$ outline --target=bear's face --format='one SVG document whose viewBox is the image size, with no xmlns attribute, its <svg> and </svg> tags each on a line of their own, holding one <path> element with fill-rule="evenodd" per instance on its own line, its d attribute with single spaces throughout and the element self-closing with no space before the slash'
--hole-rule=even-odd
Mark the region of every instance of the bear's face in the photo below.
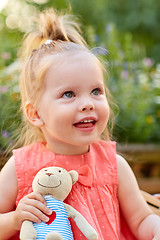
<svg viewBox="0 0 160 240">
<path fill-rule="evenodd" d="M 37 192 L 42 194 L 43 195 L 51 195 L 56 199 L 63 201 L 68 195 L 70 192 L 72 188 L 72 186 L 78 179 L 78 174 L 77 172 L 73 170 L 69 172 L 68 173 L 65 169 L 58 167 L 48 167 L 40 170 L 36 175 L 33 181 L 32 186 L 34 192 Z"/>
</svg>

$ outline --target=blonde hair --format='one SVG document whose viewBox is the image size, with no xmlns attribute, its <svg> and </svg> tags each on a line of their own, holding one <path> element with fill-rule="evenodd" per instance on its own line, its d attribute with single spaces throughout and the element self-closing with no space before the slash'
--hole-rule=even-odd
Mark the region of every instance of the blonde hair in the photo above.
<svg viewBox="0 0 160 240">
<path fill-rule="evenodd" d="M 63 14 L 57 14 L 55 10 L 50 9 L 41 13 L 35 22 L 35 29 L 25 35 L 24 40 L 22 45 L 20 57 L 23 62 L 23 66 L 20 77 L 21 108 L 24 114 L 24 118 L 22 122 L 20 138 L 20 145 L 27 145 L 37 141 L 45 141 L 44 137 L 40 128 L 35 127 L 30 124 L 25 117 L 24 111 L 26 102 L 29 101 L 36 107 L 39 99 L 44 89 L 44 81 L 45 75 L 47 71 L 54 62 L 55 57 L 56 55 L 68 52 L 70 55 L 77 52 L 82 51 L 88 52 L 88 53 L 93 55 L 102 68 L 102 65 L 98 59 L 88 50 L 87 45 L 80 33 L 80 29 L 79 25 L 76 20 L 72 15 Z M 46 40 L 50 40 L 49 39 L 53 41 L 49 44 L 45 44 Z M 108 129 L 106 130 L 107 139 L 109 137 Z"/>
</svg>

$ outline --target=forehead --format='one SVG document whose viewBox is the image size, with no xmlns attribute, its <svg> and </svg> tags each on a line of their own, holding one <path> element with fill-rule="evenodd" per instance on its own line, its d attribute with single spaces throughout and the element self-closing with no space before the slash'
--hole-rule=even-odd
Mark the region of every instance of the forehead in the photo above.
<svg viewBox="0 0 160 240">
<path fill-rule="evenodd" d="M 60 56 L 56 56 L 48 71 L 47 70 L 46 79 L 46 84 L 49 85 L 54 83 L 55 84 L 65 83 L 70 82 L 73 84 L 73 80 L 75 82 L 86 80 L 88 83 L 92 78 L 92 82 L 97 81 L 103 83 L 103 73 L 102 66 L 98 59 L 92 54 L 87 52 L 80 52 L 82 53 L 67 54 L 69 53 L 58 55 Z"/>
</svg>

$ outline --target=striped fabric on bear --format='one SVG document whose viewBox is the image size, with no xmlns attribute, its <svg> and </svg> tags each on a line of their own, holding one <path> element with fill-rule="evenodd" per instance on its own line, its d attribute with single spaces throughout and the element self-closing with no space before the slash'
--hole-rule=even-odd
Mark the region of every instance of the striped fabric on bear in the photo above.
<svg viewBox="0 0 160 240">
<path fill-rule="evenodd" d="M 47 203 L 47 207 L 49 207 L 52 211 L 52 215 L 48 217 L 50 217 L 50 218 L 49 222 L 45 223 L 46 222 L 42 222 L 39 224 L 34 223 L 34 229 L 35 227 L 37 234 L 37 238 L 35 238 L 41 240 L 45 239 L 46 235 L 50 232 L 54 231 L 59 232 L 62 236 L 63 240 L 73 240 L 73 236 L 69 220 L 68 219 L 68 214 L 65 207 L 63 202 L 59 200 L 54 199 L 51 195 L 46 195 L 44 197 Z"/>
</svg>

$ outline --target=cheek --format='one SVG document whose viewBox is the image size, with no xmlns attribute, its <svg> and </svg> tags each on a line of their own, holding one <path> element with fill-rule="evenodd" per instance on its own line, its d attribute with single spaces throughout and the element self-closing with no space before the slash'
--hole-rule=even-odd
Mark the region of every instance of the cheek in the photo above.
<svg viewBox="0 0 160 240">
<path fill-rule="evenodd" d="M 110 113 L 110 109 L 107 101 L 105 101 L 101 108 L 100 113 L 101 118 L 105 125 L 106 122 L 106 125 L 109 119 Z"/>
<path fill-rule="evenodd" d="M 55 128 L 59 129 L 59 128 L 61 129 L 67 126 L 69 127 L 72 121 L 72 112 L 71 114 L 68 110 L 67 112 L 67 108 L 62 109 L 56 110 L 55 115 L 52 120 L 54 120 L 54 124 Z"/>
</svg>

